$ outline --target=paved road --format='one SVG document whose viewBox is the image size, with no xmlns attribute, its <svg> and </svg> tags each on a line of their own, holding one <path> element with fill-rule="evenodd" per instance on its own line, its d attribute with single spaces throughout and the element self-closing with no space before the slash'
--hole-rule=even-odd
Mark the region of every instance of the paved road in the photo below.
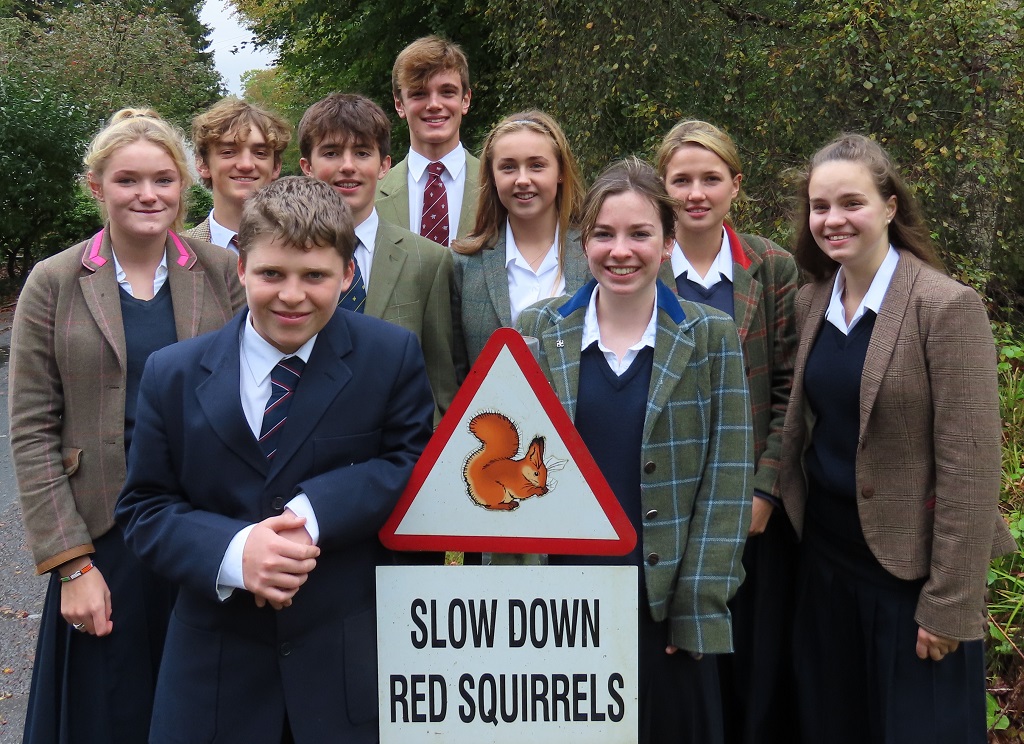
<svg viewBox="0 0 1024 744">
<path fill-rule="evenodd" d="M 35 644 L 46 586 L 46 579 L 35 575 L 32 559 L 26 547 L 10 452 L 7 406 L 8 361 L 12 308 L 1 308 L 0 313 L 0 744 L 14 744 L 21 741 L 35 649 Z"/>
</svg>

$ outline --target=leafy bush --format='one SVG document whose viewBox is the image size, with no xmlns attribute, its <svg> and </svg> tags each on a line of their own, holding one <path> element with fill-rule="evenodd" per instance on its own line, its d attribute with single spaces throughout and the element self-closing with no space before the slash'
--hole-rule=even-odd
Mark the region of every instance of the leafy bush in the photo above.
<svg viewBox="0 0 1024 744">
<path fill-rule="evenodd" d="M 206 219 L 213 207 L 213 198 L 212 193 L 200 184 L 193 184 L 188 191 L 186 196 L 188 211 L 185 219 L 187 227 L 192 227 Z"/>
</svg>

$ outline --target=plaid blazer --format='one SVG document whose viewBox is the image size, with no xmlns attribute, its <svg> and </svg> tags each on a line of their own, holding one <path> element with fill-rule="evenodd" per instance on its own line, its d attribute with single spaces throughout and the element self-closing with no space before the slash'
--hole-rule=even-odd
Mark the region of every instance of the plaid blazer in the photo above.
<svg viewBox="0 0 1024 744">
<path fill-rule="evenodd" d="M 453 314 L 458 314 L 461 333 L 455 342 L 460 345 L 459 354 L 470 366 L 475 362 L 491 334 L 498 328 L 512 326 L 506 257 L 505 231 L 503 226 L 499 232 L 500 237 L 495 244 L 471 255 L 454 253 Z M 578 232 L 570 231 L 564 244 L 565 294 L 573 294 L 592 278 L 587 260 L 581 246 Z"/>
<path fill-rule="evenodd" d="M 375 206 L 381 219 L 408 229 L 410 225 L 410 215 L 408 181 L 408 161 L 404 159 L 389 170 L 385 177 L 378 183 Z M 459 223 L 455 236 L 451 239 L 464 238 L 474 227 L 477 206 L 480 160 L 466 151 L 465 182 Z"/>
<path fill-rule="evenodd" d="M 209 215 L 204 220 L 193 227 L 181 233 L 182 236 L 191 238 L 208 243 L 212 243 L 212 240 Z"/>
<path fill-rule="evenodd" d="M 108 229 L 99 245 L 89 239 L 35 265 L 18 300 L 14 319 L 9 374 L 9 402 L 12 454 L 28 541 L 40 574 L 71 559 L 93 552 L 92 539 L 102 535 L 112 527 L 114 505 L 126 477 L 124 430 L 127 350 Z M 220 328 L 246 300 L 237 277 L 237 261 L 230 251 L 184 238 L 179 246 L 167 236 L 168 276 L 178 340 Z"/>
<path fill-rule="evenodd" d="M 797 338 L 793 303 L 797 292 L 799 271 L 791 254 L 770 240 L 750 234 L 737 234 L 726 224 L 733 261 L 733 295 L 735 320 L 743 349 L 752 410 L 755 470 L 752 485 L 755 490 L 780 498 L 779 473 L 783 426 L 792 382 L 792 374 Z M 676 288 L 671 262 L 665 261 L 658 275 L 669 287 Z"/>
<path fill-rule="evenodd" d="M 900 259 L 876 319 L 865 360 L 860 393 L 860 425 L 856 472 L 857 505 L 864 536 L 871 551 L 885 569 L 904 580 L 927 578 L 916 608 L 915 621 L 934 634 L 965 641 L 984 637 L 986 576 L 990 557 L 1014 550 L 1016 545 L 998 511 L 1001 471 L 1001 429 L 998 406 L 995 347 L 984 305 L 976 293 L 902 250 Z M 800 335 L 792 392 L 784 429 L 782 491 L 784 504 L 798 534 L 802 533 L 807 487 L 802 460 L 814 421 L 804 396 L 803 378 L 809 352 L 822 329 L 835 278 L 802 287 L 796 302 Z"/>
<path fill-rule="evenodd" d="M 749 403 L 740 344 L 733 321 L 718 311 L 678 299 L 668 287 L 659 282 L 654 360 L 642 442 L 642 506 L 644 517 L 641 539 L 646 561 L 644 568 L 651 615 L 655 621 L 669 620 L 671 644 L 695 653 L 722 653 L 732 651 L 731 618 L 727 603 L 743 580 L 741 554 L 749 526 L 751 506 L 752 440 Z M 525 309 L 517 323 L 520 332 L 540 339 L 540 364 L 571 419 L 575 419 L 584 318 L 596 281 L 589 282 L 567 302 L 561 297 Z"/>
</svg>

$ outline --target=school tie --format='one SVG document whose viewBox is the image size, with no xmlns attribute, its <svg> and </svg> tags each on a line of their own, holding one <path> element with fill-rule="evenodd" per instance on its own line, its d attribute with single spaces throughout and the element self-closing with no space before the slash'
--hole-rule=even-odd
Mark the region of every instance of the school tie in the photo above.
<svg viewBox="0 0 1024 744">
<path fill-rule="evenodd" d="M 449 215 L 446 189 L 441 177 L 445 170 L 444 164 L 440 162 L 432 162 L 427 166 L 428 176 L 423 193 L 423 206 L 420 233 L 423 237 L 445 246 L 449 246 Z"/>
<path fill-rule="evenodd" d="M 276 452 L 279 435 L 287 418 L 292 396 L 302 374 L 305 364 L 300 357 L 292 356 L 281 360 L 271 371 L 272 391 L 264 412 L 259 442 L 268 460 L 272 459 Z"/>
<path fill-rule="evenodd" d="M 354 273 L 353 279 L 348 289 L 342 293 L 339 302 L 339 307 L 358 313 L 363 313 L 367 296 L 365 283 L 358 262 L 353 253 Z M 357 240 L 357 246 L 362 244 Z"/>
</svg>

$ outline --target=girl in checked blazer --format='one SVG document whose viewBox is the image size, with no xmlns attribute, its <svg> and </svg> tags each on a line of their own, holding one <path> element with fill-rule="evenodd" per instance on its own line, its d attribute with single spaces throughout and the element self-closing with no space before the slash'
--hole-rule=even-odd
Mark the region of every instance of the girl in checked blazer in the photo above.
<svg viewBox="0 0 1024 744">
<path fill-rule="evenodd" d="M 582 238 L 593 279 L 570 298 L 553 299 L 525 310 L 517 321 L 520 332 L 540 339 L 540 364 L 638 533 L 635 551 L 623 557 L 549 556 L 549 563 L 588 564 L 613 563 L 639 566 L 640 743 L 717 744 L 724 741 L 717 668 L 713 655 L 733 650 L 728 601 L 742 581 L 741 551 L 750 524 L 752 440 L 749 403 L 739 339 L 731 318 L 715 310 L 682 300 L 656 278 L 671 249 L 675 206 L 653 168 L 635 159 L 612 164 L 596 181 L 583 204 Z"/>
<path fill-rule="evenodd" d="M 800 192 L 802 207 L 794 256 L 815 282 L 801 289 L 796 303 L 800 335 L 792 393 L 784 430 L 782 496 L 793 525 L 802 538 L 794 640 L 803 741 L 872 744 L 918 742 L 980 744 L 986 741 L 984 652 L 986 575 L 990 557 L 1014 549 L 1014 542 L 998 512 L 1000 481 L 1000 442 L 995 349 L 985 308 L 975 291 L 950 279 L 941 269 L 917 205 L 881 146 L 863 136 L 846 134 L 813 156 Z"/>
<path fill-rule="evenodd" d="M 123 110 L 94 138 L 86 157 L 87 181 L 108 222 L 98 234 L 38 264 L 30 274 L 18 302 L 13 325 L 9 390 L 12 453 L 26 531 L 38 572 L 51 574 L 36 654 L 24 739 L 28 743 L 111 742 L 141 744 L 147 741 L 155 683 L 174 592 L 168 583 L 143 567 L 127 549 L 113 518 L 114 505 L 126 476 L 126 457 L 131 441 L 139 383 L 146 358 L 156 348 L 221 327 L 244 302 L 233 254 L 218 247 L 178 236 L 189 179 L 180 133 L 150 111 Z"/>
<path fill-rule="evenodd" d="M 590 277 L 575 228 L 584 191 L 578 167 L 563 131 L 553 119 L 540 111 L 528 111 L 509 115 L 491 130 L 485 141 L 481 157 L 479 195 L 474 228 L 466 238 L 453 244 L 454 266 L 453 316 L 456 320 L 456 344 L 463 367 L 472 366 L 489 337 L 499 327 L 512 327 L 522 309 L 540 300 L 577 291 Z"/>
</svg>

